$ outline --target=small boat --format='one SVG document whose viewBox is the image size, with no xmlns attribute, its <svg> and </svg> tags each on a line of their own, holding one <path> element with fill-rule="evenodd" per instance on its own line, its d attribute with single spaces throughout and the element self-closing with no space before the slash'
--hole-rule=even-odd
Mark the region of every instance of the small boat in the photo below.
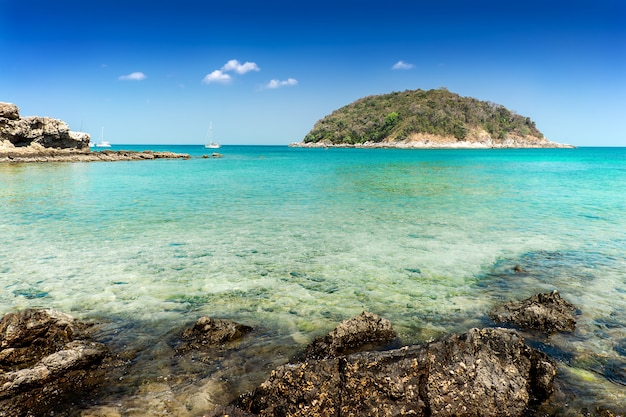
<svg viewBox="0 0 626 417">
<path fill-rule="evenodd" d="M 99 142 L 94 145 L 97 147 L 111 147 L 111 145 L 109 142 L 105 141 L 104 140 L 104 130 L 102 127 L 102 130 L 100 140 Z"/>
<path fill-rule="evenodd" d="M 221 145 L 217 143 L 213 142 L 212 135 L 212 122 L 210 122 L 209 130 L 207 134 L 208 138 L 208 143 L 205 139 L 205 143 L 204 147 L 208 149 L 217 149 L 221 147 Z"/>
</svg>

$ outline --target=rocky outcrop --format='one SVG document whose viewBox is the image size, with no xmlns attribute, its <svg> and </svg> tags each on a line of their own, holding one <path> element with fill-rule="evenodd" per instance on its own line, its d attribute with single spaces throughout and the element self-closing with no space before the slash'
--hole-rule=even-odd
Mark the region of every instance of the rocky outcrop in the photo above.
<svg viewBox="0 0 626 417">
<path fill-rule="evenodd" d="M 246 334 L 253 330 L 251 327 L 237 323 L 233 321 L 225 319 L 215 319 L 208 317 L 201 317 L 193 327 L 184 330 L 181 337 L 183 344 L 176 349 L 177 353 L 181 354 L 189 351 L 210 348 L 239 339 Z"/>
<path fill-rule="evenodd" d="M 370 348 L 378 347 L 392 342 L 397 337 L 390 321 L 368 312 L 364 312 L 360 315 L 339 324 L 334 330 L 324 337 L 318 337 L 300 354 L 293 359 L 297 361 L 307 359 L 318 359 L 352 353 Z"/>
<path fill-rule="evenodd" d="M 530 403 L 544 400 L 551 392 L 556 366 L 546 355 L 527 347 L 516 331 L 500 329 L 472 329 L 467 334 L 450 336 L 424 346 L 412 346 L 390 351 L 358 353 L 284 365 L 274 370 L 269 378 L 251 393 L 241 396 L 236 403 L 238 410 L 260 416 L 423 416 L 449 416 L 464 415 L 487 416 L 522 416 Z M 215 416 L 235 415 L 232 407 L 216 411 Z"/>
<path fill-rule="evenodd" d="M 562 298 L 557 290 L 547 293 L 542 293 L 534 295 L 527 299 L 518 302 L 514 301 L 495 307 L 490 313 L 490 317 L 497 323 L 511 323 L 523 329 L 535 330 L 549 334 L 557 332 L 574 332 L 576 323 L 575 316 L 576 307 Z"/>
<path fill-rule="evenodd" d="M 43 415 L 48 413 L 64 401 L 101 383 L 102 374 L 96 371 L 96 367 L 106 355 L 107 350 L 104 345 L 90 341 L 88 335 L 88 326 L 75 320 L 69 315 L 53 310 L 26 310 L 5 315 L 0 323 L 0 416 L 10 416 L 14 417 Z"/>
<path fill-rule="evenodd" d="M 89 134 L 81 132 L 72 132 L 67 124 L 60 120 L 47 117 L 29 116 L 31 117 L 20 117 L 18 107 L 10 103 L 0 103 L 0 142 L 5 142 L 3 148 L 9 148 L 12 146 L 16 148 L 21 148 L 30 146 L 36 144 L 46 148 L 69 149 L 89 149 L 89 144 L 90 138 Z"/>
<path fill-rule="evenodd" d="M 100 152 L 90 152 L 90 134 L 70 131 L 69 126 L 61 120 L 45 117 L 32 116 L 28 117 L 20 117 L 18 107 L 14 104 L 0 102 L 0 162 L 11 162 L 15 163 L 32 162 L 81 162 L 145 160 L 165 158 L 190 158 L 189 154 L 178 154 L 171 152 L 160 152 L 144 151 L 140 152 L 107 150 Z"/>
</svg>

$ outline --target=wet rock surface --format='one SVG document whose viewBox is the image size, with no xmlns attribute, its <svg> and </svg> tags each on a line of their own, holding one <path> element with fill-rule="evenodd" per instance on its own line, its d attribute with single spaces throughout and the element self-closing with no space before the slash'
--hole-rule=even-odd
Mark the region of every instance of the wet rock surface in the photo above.
<svg viewBox="0 0 626 417">
<path fill-rule="evenodd" d="M 530 403 L 544 400 L 551 392 L 556 366 L 547 356 L 526 346 L 516 331 L 500 329 L 472 329 L 467 334 L 451 336 L 424 346 L 412 346 L 384 352 L 365 352 L 288 364 L 275 369 L 269 378 L 251 393 L 241 396 L 235 405 L 241 410 L 259 416 L 433 416 L 482 415 L 521 416 Z M 228 415 L 232 408 L 217 411 L 215 415 Z"/>
<path fill-rule="evenodd" d="M 390 343 L 397 337 L 390 321 L 368 312 L 364 312 L 358 316 L 347 320 L 338 325 L 334 330 L 324 337 L 318 337 L 302 352 L 295 357 L 293 361 L 300 361 L 304 359 L 319 359 L 327 357 L 335 356 L 383 346 Z"/>
<path fill-rule="evenodd" d="M 573 332 L 575 329 L 576 321 L 575 317 L 576 307 L 562 298 L 557 290 L 547 293 L 542 293 L 534 295 L 524 300 L 510 302 L 494 308 L 490 313 L 490 317 L 497 323 L 508 323 L 516 325 L 523 329 L 535 330 L 550 334 L 557 332 Z"/>
<path fill-rule="evenodd" d="M 251 331 L 252 327 L 237 323 L 231 320 L 206 317 L 200 317 L 194 326 L 183 331 L 181 338 L 184 343 L 175 350 L 179 355 L 194 350 L 205 349 L 218 346 L 225 343 L 231 342 L 240 338 Z"/>
<path fill-rule="evenodd" d="M 49 310 L 26 310 L 5 315 L 0 323 L 0 416 L 39 416 L 49 413 L 65 401 L 102 383 L 103 372 L 97 371 L 97 366 L 107 354 L 107 348 L 103 345 L 89 340 L 88 326 L 75 320 L 69 315 L 48 309 Z"/>
</svg>

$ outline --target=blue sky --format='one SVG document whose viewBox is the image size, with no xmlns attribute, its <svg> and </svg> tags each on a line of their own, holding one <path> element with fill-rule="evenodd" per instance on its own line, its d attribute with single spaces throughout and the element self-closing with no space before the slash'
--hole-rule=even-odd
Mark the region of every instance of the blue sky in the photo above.
<svg viewBox="0 0 626 417">
<path fill-rule="evenodd" d="M 50 116 L 66 121 L 73 130 L 84 130 L 97 139 L 103 126 L 112 144 L 203 144 L 211 120 L 215 140 L 225 144 L 287 144 L 302 139 L 318 119 L 360 97 L 396 91 L 445 87 L 459 94 L 498 103 L 533 119 L 548 139 L 580 146 L 626 146 L 626 2 L 622 0 L 521 1 L 463 0 L 369 2 L 346 0 L 303 2 L 286 1 L 108 0 L 0 0 L 0 100 L 18 104 L 22 115 Z"/>
</svg>

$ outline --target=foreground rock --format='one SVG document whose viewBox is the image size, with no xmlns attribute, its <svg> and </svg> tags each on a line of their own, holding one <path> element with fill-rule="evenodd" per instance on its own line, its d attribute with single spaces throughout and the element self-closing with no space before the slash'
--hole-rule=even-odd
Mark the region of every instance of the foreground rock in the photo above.
<svg viewBox="0 0 626 417">
<path fill-rule="evenodd" d="M 251 393 L 241 396 L 234 406 L 216 411 L 213 416 L 238 415 L 281 416 L 447 416 L 464 415 L 487 416 L 522 416 L 530 403 L 544 401 L 551 392 L 556 366 L 546 355 L 527 347 L 517 332 L 501 329 L 472 329 L 467 334 L 450 336 L 424 346 L 412 346 L 390 351 L 360 353 L 284 365 L 276 369 L 267 380 Z"/>
<path fill-rule="evenodd" d="M 497 323 L 511 323 L 518 326 L 523 329 L 536 330 L 549 334 L 561 331 L 564 332 L 574 332 L 576 323 L 575 316 L 576 307 L 562 298 L 556 290 L 552 292 L 536 294 L 529 298 L 518 302 L 514 301 L 494 308 L 490 313 L 490 317 Z"/>
<path fill-rule="evenodd" d="M 103 375 L 95 369 L 108 352 L 105 346 L 88 340 L 87 325 L 75 321 L 70 315 L 47 309 L 49 310 L 26 310 L 5 315 L 0 323 L 0 416 L 37 416 L 47 414 L 64 401 L 75 397 L 78 393 L 86 391 L 101 383 Z"/>
</svg>

